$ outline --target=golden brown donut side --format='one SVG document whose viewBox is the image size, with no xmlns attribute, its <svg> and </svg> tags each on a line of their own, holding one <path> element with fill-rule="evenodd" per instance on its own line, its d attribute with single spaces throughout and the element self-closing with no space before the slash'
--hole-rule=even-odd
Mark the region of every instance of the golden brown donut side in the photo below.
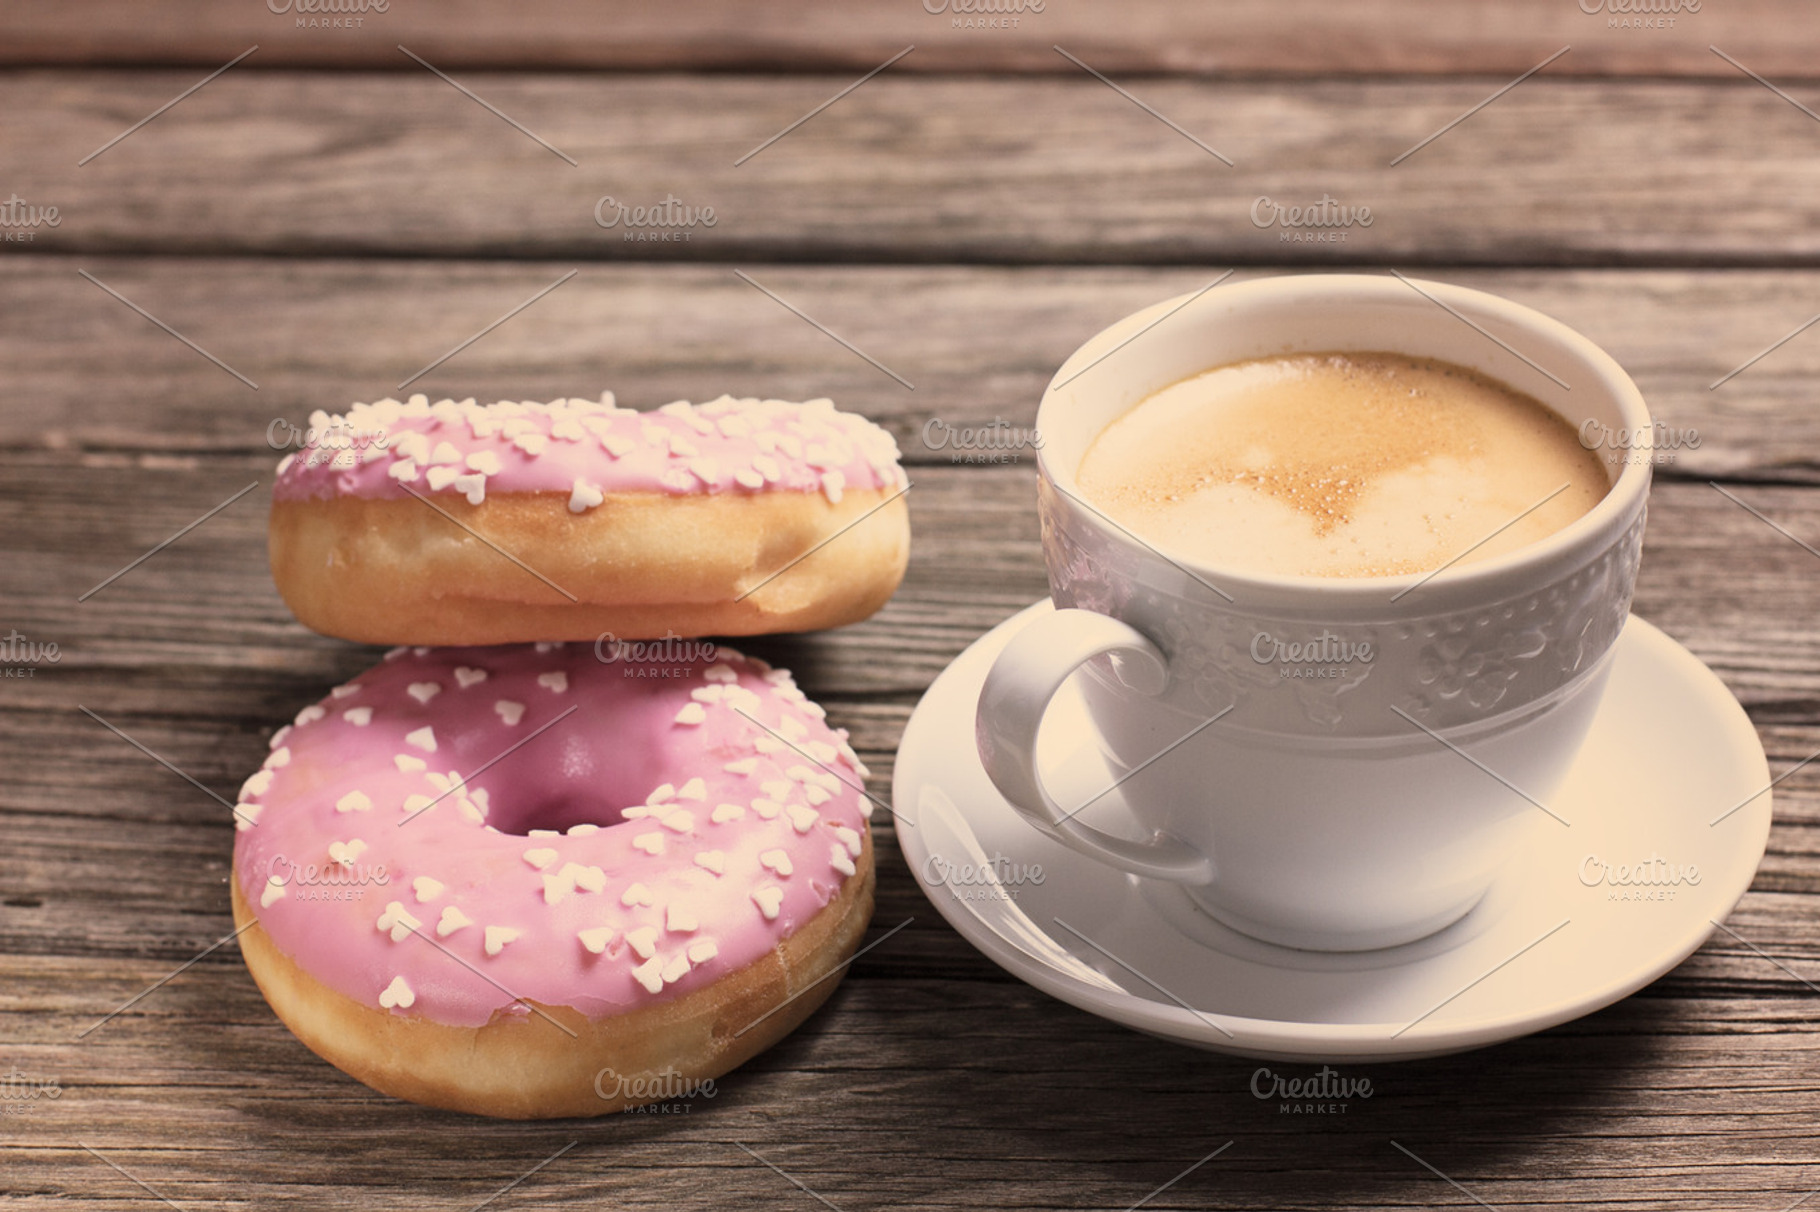
<svg viewBox="0 0 1820 1212">
<path fill-rule="evenodd" d="M 381 1093 L 436 1107 L 501 1118 L 530 1119 L 601 1115 L 673 1096 L 677 1087 L 694 1088 L 739 1066 L 795 1029 L 834 991 L 841 966 L 854 954 L 872 916 L 875 876 L 869 830 L 856 869 L 829 904 L 761 959 L 685 996 L 596 1020 L 568 1007 L 539 1005 L 542 1014 L 500 1015 L 482 1028 L 459 1027 L 365 1005 L 322 984 L 271 943 L 233 878 L 233 910 L 243 957 L 263 995 L 284 1024 L 316 1054 Z M 628 1097 L 625 1088 L 660 1092 L 653 1096 Z"/>
<path fill-rule="evenodd" d="M 848 489 L 836 505 L 818 493 L 697 494 L 615 493 L 584 514 L 571 513 L 561 493 L 497 494 L 477 506 L 454 494 L 435 494 L 433 508 L 421 500 L 350 497 L 273 503 L 268 536 L 273 576 L 285 601 L 301 622 L 318 632 L 371 644 L 472 645 L 557 640 L 593 640 L 605 633 L 631 640 L 676 636 L 743 635 L 824 629 L 859 621 L 876 612 L 895 592 L 908 562 L 909 513 L 897 489 Z"/>
</svg>

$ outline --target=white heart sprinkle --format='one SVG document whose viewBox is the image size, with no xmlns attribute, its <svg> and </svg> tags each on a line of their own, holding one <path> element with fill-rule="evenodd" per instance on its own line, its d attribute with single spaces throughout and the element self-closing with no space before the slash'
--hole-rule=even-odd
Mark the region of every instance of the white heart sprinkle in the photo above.
<svg viewBox="0 0 1820 1212">
<path fill-rule="evenodd" d="M 720 849 L 696 853 L 693 860 L 695 864 L 717 875 L 723 874 L 725 869 L 725 855 Z"/>
<path fill-rule="evenodd" d="M 655 957 L 634 968 L 632 974 L 649 993 L 656 993 L 661 991 L 663 983 L 661 971 L 662 962 Z"/>
<path fill-rule="evenodd" d="M 664 827 L 679 833 L 686 833 L 693 829 L 694 821 L 693 815 L 686 811 L 678 811 L 662 818 L 661 823 Z"/>
<path fill-rule="evenodd" d="M 466 667 L 458 667 L 454 669 L 453 674 L 460 688 L 465 689 L 485 681 L 488 675 L 486 670 Z"/>
<path fill-rule="evenodd" d="M 542 870 L 555 863 L 559 856 L 557 850 L 544 848 L 527 849 L 523 854 L 524 860 L 535 868 Z"/>
<path fill-rule="evenodd" d="M 742 806 L 734 804 L 721 804 L 714 809 L 711 815 L 711 821 L 718 824 L 738 819 L 745 815 L 745 810 Z"/>
<path fill-rule="evenodd" d="M 553 671 L 540 674 L 537 679 L 537 684 L 556 693 L 565 693 L 568 687 L 568 681 L 566 673 L 562 671 Z"/>
<path fill-rule="evenodd" d="M 277 900 L 287 896 L 287 886 L 276 876 L 270 876 L 266 885 L 261 891 L 260 902 L 262 908 L 268 908 Z"/>
<path fill-rule="evenodd" d="M 689 962 L 686 954 L 676 954 L 663 968 L 661 974 L 663 980 L 667 983 L 680 980 L 689 971 Z"/>
<path fill-rule="evenodd" d="M 655 941 L 657 932 L 654 927 L 646 926 L 626 932 L 626 939 L 630 947 L 643 959 L 650 959 L 655 952 Z"/>
<path fill-rule="evenodd" d="M 407 693 L 421 704 L 426 704 L 442 690 L 437 682 L 420 682 L 410 684 L 407 688 Z"/>
<path fill-rule="evenodd" d="M 451 906 L 444 908 L 435 931 L 439 937 L 446 937 L 454 932 L 473 924 L 472 920 L 456 907 Z"/>
<path fill-rule="evenodd" d="M 677 712 L 674 718 L 676 724 L 688 726 L 698 725 L 704 722 L 706 718 L 705 708 L 700 703 L 690 702 Z"/>
<path fill-rule="evenodd" d="M 407 773 L 425 770 L 428 764 L 423 760 L 411 755 L 399 754 L 394 757 L 395 766 L 402 772 Z"/>
<path fill-rule="evenodd" d="M 837 871 L 846 876 L 853 876 L 856 872 L 856 868 L 845 847 L 837 843 L 831 847 L 830 856 L 830 864 Z"/>
<path fill-rule="evenodd" d="M 792 805 L 787 810 L 794 828 L 800 834 L 805 834 L 818 822 L 819 816 L 813 808 L 797 805 Z"/>
<path fill-rule="evenodd" d="M 244 800 L 263 794 L 270 787 L 274 777 L 272 770 L 262 769 L 251 776 L 243 783 L 240 793 L 239 798 Z"/>
<path fill-rule="evenodd" d="M 337 812 L 344 813 L 355 811 L 364 812 L 371 811 L 372 803 L 369 797 L 360 791 L 356 790 L 348 793 L 337 801 L 335 807 Z"/>
<path fill-rule="evenodd" d="M 478 505 L 484 502 L 486 489 L 486 477 L 479 472 L 455 477 L 453 484 L 457 491 L 463 495 L 471 505 Z"/>
<path fill-rule="evenodd" d="M 671 932 L 684 933 L 691 933 L 699 928 L 699 922 L 694 914 L 671 904 L 666 911 L 666 929 Z"/>
<path fill-rule="evenodd" d="M 497 956 L 507 944 L 522 936 L 522 931 L 515 928 L 499 926 L 487 926 L 484 931 L 484 942 L 483 949 L 488 956 Z"/>
<path fill-rule="evenodd" d="M 861 835 L 856 831 L 844 826 L 838 826 L 833 829 L 834 835 L 845 845 L 850 855 L 856 857 L 861 853 L 862 847 Z"/>
<path fill-rule="evenodd" d="M 386 906 L 385 910 L 377 920 L 376 928 L 382 932 L 388 932 L 393 942 L 401 942 L 420 926 L 421 922 L 407 911 L 400 901 L 392 901 Z"/>
<path fill-rule="evenodd" d="M 749 776 L 755 772 L 758 759 L 754 758 L 748 758 L 729 763 L 723 766 L 724 771 L 745 776 Z"/>
<path fill-rule="evenodd" d="M 413 879 L 413 888 L 417 901 L 421 903 L 435 900 L 445 891 L 445 885 L 431 877 L 420 876 Z"/>
<path fill-rule="evenodd" d="M 364 727 L 370 724 L 372 718 L 373 710 L 370 706 L 362 706 L 350 709 L 343 713 L 343 719 L 353 726 Z"/>
<path fill-rule="evenodd" d="M 699 777 L 688 779 L 676 793 L 676 798 L 703 801 L 706 797 L 706 788 L 705 781 Z"/>
<path fill-rule="evenodd" d="M 440 491 L 462 476 L 459 467 L 443 465 L 445 466 L 432 466 L 427 469 L 426 478 L 430 488 L 434 491 Z"/>
<path fill-rule="evenodd" d="M 407 734 L 405 738 L 406 743 L 429 752 L 434 752 L 438 749 L 432 726 L 427 725 Z"/>
<path fill-rule="evenodd" d="M 244 831 L 255 826 L 259 817 L 263 810 L 263 806 L 255 802 L 236 803 L 234 810 L 237 831 Z"/>
<path fill-rule="evenodd" d="M 557 904 L 575 891 L 574 879 L 565 871 L 555 873 L 546 873 L 542 876 L 544 900 L 546 904 Z"/>
<path fill-rule="evenodd" d="M 636 836 L 631 843 L 633 847 L 653 856 L 663 853 L 665 846 L 663 834 L 656 832 Z"/>
<path fill-rule="evenodd" d="M 652 895 L 647 887 L 641 883 L 633 883 L 622 893 L 621 900 L 622 905 L 627 907 L 644 906 L 648 907 L 654 904 Z"/>
<path fill-rule="evenodd" d="M 623 435 L 609 434 L 603 434 L 600 439 L 601 446 L 614 458 L 619 458 L 631 452 L 636 446 L 636 442 L 632 439 Z"/>
<path fill-rule="evenodd" d="M 526 709 L 523 704 L 507 700 L 498 700 L 494 705 L 494 710 L 507 726 L 514 726 L 519 723 Z"/>
<path fill-rule="evenodd" d="M 347 842 L 331 842 L 328 847 L 328 853 L 331 861 L 343 866 L 352 866 L 359 855 L 367 849 L 367 845 L 362 839 L 352 839 Z"/>
<path fill-rule="evenodd" d="M 277 769 L 289 764 L 292 755 L 288 747 L 281 746 L 270 751 L 268 756 L 262 764 L 262 769 Z"/>
<path fill-rule="evenodd" d="M 832 470 L 824 473 L 821 477 L 821 485 L 823 493 L 831 504 L 839 504 L 842 498 L 846 480 L 843 473 L 837 470 Z"/>
<path fill-rule="evenodd" d="M 774 871 L 780 876 L 787 877 L 793 873 L 793 866 L 787 853 L 780 849 L 773 849 L 759 854 L 759 861 L 761 865 Z"/>
<path fill-rule="evenodd" d="M 463 460 L 458 448 L 445 440 L 437 445 L 429 460 L 432 464 L 458 464 Z"/>
<path fill-rule="evenodd" d="M 604 953 L 606 947 L 614 935 L 613 929 L 609 927 L 599 927 L 578 931 L 578 937 L 586 949 L 596 955 Z"/>
<path fill-rule="evenodd" d="M 503 468 L 496 453 L 490 450 L 486 450 L 467 456 L 466 465 L 471 469 L 484 475 L 497 475 L 501 473 Z"/>
<path fill-rule="evenodd" d="M 775 885 L 757 889 L 750 895 L 767 920 L 774 920 L 778 915 L 783 897 L 783 890 Z"/>
<path fill-rule="evenodd" d="M 590 483 L 577 476 L 573 482 L 571 495 L 568 505 L 570 512 L 580 514 L 591 508 L 599 506 L 604 500 L 604 493 L 599 485 Z"/>
<path fill-rule="evenodd" d="M 390 1009 L 397 1008 L 403 1009 L 412 1006 L 416 1000 L 414 992 L 402 976 L 395 976 L 380 994 L 378 1000 L 382 1008 Z"/>
<path fill-rule="evenodd" d="M 687 950 L 687 956 L 691 963 L 699 965 L 707 962 L 717 957 L 718 953 L 717 945 L 711 940 L 701 940 L 691 944 Z"/>
</svg>

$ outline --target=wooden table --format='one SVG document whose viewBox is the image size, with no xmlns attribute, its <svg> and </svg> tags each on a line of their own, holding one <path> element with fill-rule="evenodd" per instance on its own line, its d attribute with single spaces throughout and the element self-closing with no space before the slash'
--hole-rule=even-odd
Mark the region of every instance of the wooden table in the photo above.
<svg viewBox="0 0 1820 1212">
<path fill-rule="evenodd" d="M 1027 423 L 1052 368 L 1105 322 L 1237 266 L 1240 278 L 1300 268 L 1398 269 L 1493 290 L 1556 315 L 1604 345 L 1634 374 L 1661 419 L 1703 439 L 1659 471 L 1636 609 L 1708 661 L 1747 706 L 1779 775 L 1820 748 L 1819 331 L 1805 330 L 1716 388 L 1708 386 L 1808 321 L 1820 302 L 1820 20 L 1796 0 L 1713 2 L 1647 23 L 1567 0 L 1216 5 L 1058 1 L 980 29 L 920 4 L 445 4 L 399 0 L 350 27 L 313 28 L 254 0 L 93 0 L 0 11 L 0 188 L 59 217 L 0 247 L 6 323 L 0 330 L 0 626 L 60 652 L 0 681 L 0 1199 L 6 1207 L 487 1206 L 1097 1208 L 1571 1207 L 1785 1209 L 1820 1186 L 1814 1018 L 1820 1014 L 1820 767 L 1800 767 L 1778 786 L 1769 857 L 1728 929 L 1671 975 L 1613 1008 L 1538 1036 L 1452 1060 L 1362 1067 L 1376 1094 L 1333 1117 L 1285 1117 L 1249 1090 L 1254 1065 L 1156 1042 L 1062 1005 L 1001 973 L 940 921 L 884 830 L 874 935 L 915 920 L 859 961 L 824 1011 L 684 1114 L 510 1125 L 390 1102 L 314 1058 L 273 1018 L 228 942 L 229 814 L 215 801 L 258 764 L 271 728 L 376 655 L 302 630 L 267 578 L 261 490 L 238 499 L 88 598 L 78 597 L 271 471 L 270 425 L 379 396 L 573 270 L 574 276 L 415 381 L 433 395 L 543 399 L 610 388 L 637 406 L 722 393 L 831 397 L 892 427 L 914 468 L 912 569 L 897 599 L 866 625 L 749 646 L 788 665 L 854 736 L 883 793 L 903 722 L 932 677 L 980 632 L 1043 594 L 1030 465 L 958 466 L 923 442 L 924 424 Z M 1258 197 L 1305 205 L 1326 195 L 1374 214 L 1341 242 L 1288 242 L 1251 220 Z M 714 208 L 686 241 L 630 241 L 594 219 L 600 198 Z M 1392 167 L 1391 161 L 1566 45 L 1573 49 Z M 916 49 L 750 158 L 740 159 L 909 45 Z M 736 268 L 891 371 L 888 376 L 734 274 Z M 124 139 L 109 141 L 253 45 L 256 51 Z"/>
</svg>

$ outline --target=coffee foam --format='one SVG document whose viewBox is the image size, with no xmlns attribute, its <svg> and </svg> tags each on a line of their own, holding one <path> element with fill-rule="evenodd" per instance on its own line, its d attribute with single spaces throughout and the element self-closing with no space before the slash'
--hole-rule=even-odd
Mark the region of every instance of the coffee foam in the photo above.
<svg viewBox="0 0 1820 1212">
<path fill-rule="evenodd" d="M 1388 352 L 1289 354 L 1215 368 L 1152 394 L 1110 425 L 1093 443 L 1079 469 L 1079 485 L 1089 500 L 1151 543 L 1201 563 L 1264 574 L 1369 577 L 1428 571 L 1453 561 L 1468 563 L 1506 553 L 1558 530 L 1589 511 L 1608 491 L 1609 479 L 1594 453 L 1583 448 L 1568 423 L 1527 395 L 1463 367 Z M 1565 483 L 1566 488 L 1527 514 L 1523 513 Z"/>
</svg>

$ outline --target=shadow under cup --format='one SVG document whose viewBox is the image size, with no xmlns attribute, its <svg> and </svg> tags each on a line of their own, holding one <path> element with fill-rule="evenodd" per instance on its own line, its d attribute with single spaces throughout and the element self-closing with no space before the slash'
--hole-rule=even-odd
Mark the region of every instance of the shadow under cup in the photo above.
<svg viewBox="0 0 1820 1212">
<path fill-rule="evenodd" d="M 1619 365 L 1590 341 L 1544 315 L 1491 295 L 1439 284 L 1360 275 L 1314 275 L 1254 280 L 1159 304 L 1098 333 L 1063 365 L 1042 400 L 1039 505 L 1048 578 L 1058 611 L 1018 637 L 997 662 L 981 696 L 978 737 L 987 772 L 1019 810 L 1056 840 L 1137 874 L 1181 882 L 1202 909 L 1238 930 L 1276 944 L 1323 950 L 1362 950 L 1413 941 L 1458 920 L 1485 894 L 1518 828 L 1564 828 L 1547 805 L 1590 726 L 1628 610 L 1639 559 L 1648 485 L 1650 420 L 1640 393 Z M 1557 532 L 1509 554 L 1423 576 L 1345 579 L 1244 574 L 1198 564 L 1148 546 L 1081 497 L 1074 474 L 1101 429 L 1152 392 L 1217 365 L 1289 352 L 1383 350 L 1461 364 L 1527 392 L 1579 429 L 1590 420 L 1638 441 L 1595 509 Z M 1045 791 L 1032 754 L 1046 701 L 1075 669 L 1098 735 L 1077 739 L 1105 753 L 1135 826 L 1121 839 L 1087 826 Z M 1287 679 L 1268 653 L 1296 643 L 1319 655 L 1320 675 Z"/>
</svg>

